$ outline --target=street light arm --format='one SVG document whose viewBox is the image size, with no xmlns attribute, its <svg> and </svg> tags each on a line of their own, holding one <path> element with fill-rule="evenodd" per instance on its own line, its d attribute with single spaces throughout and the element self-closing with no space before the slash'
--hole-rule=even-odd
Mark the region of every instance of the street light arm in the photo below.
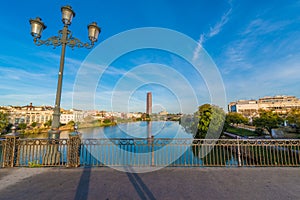
<svg viewBox="0 0 300 200">
<path fill-rule="evenodd" d="M 68 42 L 68 36 L 71 35 L 71 31 L 68 30 L 66 25 L 63 30 L 59 30 L 58 32 L 58 36 L 53 36 L 45 40 L 42 40 L 37 37 L 34 37 L 34 43 L 38 46 L 44 45 L 51 46 L 51 44 L 55 48 L 62 45 L 63 43 L 67 44 Z"/>
<path fill-rule="evenodd" d="M 35 45 L 39 46 L 43 45 L 52 46 L 50 45 L 54 46 L 55 49 L 56 47 L 61 45 L 62 44 L 61 39 L 61 37 L 57 36 L 53 36 L 45 40 L 37 39 L 39 38 L 35 37 L 34 40 Z"/>
<path fill-rule="evenodd" d="M 34 39 L 34 43 L 38 46 L 45 45 L 50 46 L 54 46 L 54 48 L 63 45 L 61 44 L 65 42 L 62 39 L 62 34 L 59 34 L 59 36 L 53 36 L 45 40 L 42 40 L 36 37 Z M 70 37 L 66 39 L 66 45 L 72 48 L 73 49 L 76 47 L 81 48 L 86 47 L 84 48 L 90 49 L 94 46 L 94 42 L 89 43 L 87 42 L 85 43 L 81 41 L 77 38 L 70 36 Z M 58 32 L 61 33 L 62 31 Z M 71 32 L 67 33 L 70 34 L 70 33 Z"/>
<path fill-rule="evenodd" d="M 88 43 L 89 42 L 84 43 L 79 40 L 79 39 L 74 37 L 70 37 L 67 42 L 67 45 L 73 49 L 74 49 L 74 47 L 82 48 L 84 47 L 88 49 L 90 49 L 94 46 L 94 42 Z"/>
</svg>

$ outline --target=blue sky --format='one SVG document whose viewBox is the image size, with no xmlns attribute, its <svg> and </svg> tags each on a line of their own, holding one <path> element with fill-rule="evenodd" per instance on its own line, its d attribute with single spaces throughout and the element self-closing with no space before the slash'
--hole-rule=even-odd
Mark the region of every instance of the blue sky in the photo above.
<svg viewBox="0 0 300 200">
<path fill-rule="evenodd" d="M 42 40 L 54 35 L 62 28 L 60 6 L 70 4 L 76 14 L 70 27 L 74 36 L 87 42 L 87 26 L 91 21 L 96 21 L 102 29 L 99 39 L 98 44 L 121 32 L 136 28 L 149 27 L 160 27 L 178 31 L 197 41 L 199 46 L 190 53 L 194 54 L 204 48 L 215 63 L 223 79 L 227 103 L 240 99 L 257 99 L 264 96 L 283 95 L 292 95 L 300 97 L 300 0 L 240 1 L 203 0 L 191 1 L 163 0 L 141 1 L 136 0 L 86 1 L 42 1 L 33 0 L 29 1 L 6 1 L 0 5 L 1 34 L 0 63 L 0 105 L 26 105 L 31 102 L 35 105 L 54 105 L 60 54 L 60 47 L 55 49 L 47 46 L 35 46 L 30 35 L 29 19 L 39 15 L 48 27 L 43 33 Z M 170 112 L 193 112 L 198 104 L 210 103 L 210 92 L 205 85 L 205 78 L 196 73 L 184 60 L 176 55 L 157 50 L 146 49 L 142 51 L 136 51 L 120 57 L 109 66 L 97 84 L 97 88 L 95 92 L 95 108 L 101 110 L 130 111 L 145 111 L 146 91 L 152 91 L 155 112 L 165 109 Z M 195 91 L 197 102 L 190 102 L 178 99 L 182 92 L 173 90 L 166 86 L 155 83 L 145 84 L 131 91 L 130 96 L 122 102 L 116 101 L 123 98 L 122 93 L 116 86 L 119 80 L 136 67 L 148 63 L 154 63 L 169 66 L 182 75 L 189 83 Z M 74 84 L 82 63 L 92 51 L 87 49 L 72 49 L 68 48 L 66 54 L 62 101 L 61 107 L 68 108 L 73 106 L 72 102 Z M 169 81 L 178 88 L 180 78 L 173 78 Z M 121 105 L 126 101 L 126 106 Z M 188 96 L 181 97 L 189 99 Z"/>
</svg>

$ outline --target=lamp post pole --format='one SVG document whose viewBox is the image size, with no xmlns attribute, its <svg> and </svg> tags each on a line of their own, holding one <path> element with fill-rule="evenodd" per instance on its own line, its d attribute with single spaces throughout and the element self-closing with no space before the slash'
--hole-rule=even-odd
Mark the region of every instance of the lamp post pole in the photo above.
<svg viewBox="0 0 300 200">
<path fill-rule="evenodd" d="M 62 16 L 62 20 L 64 24 L 63 29 L 58 32 L 58 36 L 53 36 L 45 40 L 40 40 L 42 32 L 46 27 L 40 18 L 36 16 L 36 19 L 30 19 L 31 29 L 31 34 L 34 38 L 34 42 L 37 46 L 44 45 L 50 46 L 51 45 L 55 47 L 60 46 L 62 47 L 60 61 L 60 66 L 58 75 L 58 79 L 56 95 L 55 106 L 53 112 L 53 118 L 51 126 L 51 130 L 48 133 L 48 137 L 54 139 L 59 138 L 60 132 L 59 128 L 60 124 L 60 107 L 62 88 L 63 77 L 64 65 L 66 46 L 70 46 L 73 50 L 74 46 L 80 48 L 84 47 L 89 49 L 93 47 L 95 42 L 96 42 L 101 31 L 96 22 L 92 22 L 92 23 L 88 25 L 88 36 L 91 43 L 83 43 L 78 39 L 72 36 L 72 32 L 67 28 L 71 23 L 73 17 L 75 17 L 75 12 L 73 11 L 71 6 L 64 6 L 61 8 Z"/>
<path fill-rule="evenodd" d="M 63 75 L 64 67 L 65 53 L 67 41 L 67 34 L 68 28 L 65 24 L 63 31 L 62 32 L 62 37 L 61 41 L 62 45 L 60 61 L 60 66 L 58 75 L 58 79 L 55 104 L 53 115 L 53 118 L 51 126 L 52 132 L 54 131 L 52 130 L 58 130 L 60 125 L 60 107 L 62 88 Z"/>
</svg>

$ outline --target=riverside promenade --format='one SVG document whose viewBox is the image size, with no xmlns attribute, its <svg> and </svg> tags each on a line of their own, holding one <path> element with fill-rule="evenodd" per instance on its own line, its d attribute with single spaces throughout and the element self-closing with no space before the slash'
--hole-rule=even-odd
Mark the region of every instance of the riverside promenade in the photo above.
<svg viewBox="0 0 300 200">
<path fill-rule="evenodd" d="M 260 167 L 254 168 L 219 168 L 215 167 L 209 168 L 165 168 L 160 170 L 147 173 L 128 173 L 119 171 L 106 167 L 100 167 L 96 168 L 4 168 L 0 169 L 0 199 L 16 200 L 19 199 L 77 199 L 85 200 L 102 199 L 106 200 L 121 199 L 228 199 L 270 199 L 274 200 L 289 199 L 300 199 L 300 168 L 284 167 L 286 168 L 274 167 L 264 168 Z"/>
</svg>

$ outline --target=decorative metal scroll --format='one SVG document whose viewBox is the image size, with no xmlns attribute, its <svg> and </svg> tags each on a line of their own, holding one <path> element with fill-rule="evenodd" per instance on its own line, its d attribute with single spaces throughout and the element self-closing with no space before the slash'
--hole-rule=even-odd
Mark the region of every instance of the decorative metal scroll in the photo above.
<svg viewBox="0 0 300 200">
<path fill-rule="evenodd" d="M 76 47 L 81 48 L 85 47 L 85 48 L 89 49 L 93 47 L 94 46 L 94 42 L 90 43 L 86 42 L 87 43 L 82 42 L 77 38 L 73 37 L 71 31 L 68 31 L 68 36 L 65 42 L 62 38 L 62 30 L 60 30 L 58 36 L 53 36 L 45 40 L 37 39 L 39 38 L 34 38 L 34 43 L 38 46 L 45 45 L 49 46 L 53 46 L 55 48 L 62 45 L 64 43 L 73 49 Z"/>
<path fill-rule="evenodd" d="M 81 142 L 80 138 L 77 134 L 76 136 L 69 136 L 68 145 L 68 149 L 67 156 L 68 162 L 67 166 L 70 167 L 76 167 L 80 166 L 80 158 Z"/>
</svg>

